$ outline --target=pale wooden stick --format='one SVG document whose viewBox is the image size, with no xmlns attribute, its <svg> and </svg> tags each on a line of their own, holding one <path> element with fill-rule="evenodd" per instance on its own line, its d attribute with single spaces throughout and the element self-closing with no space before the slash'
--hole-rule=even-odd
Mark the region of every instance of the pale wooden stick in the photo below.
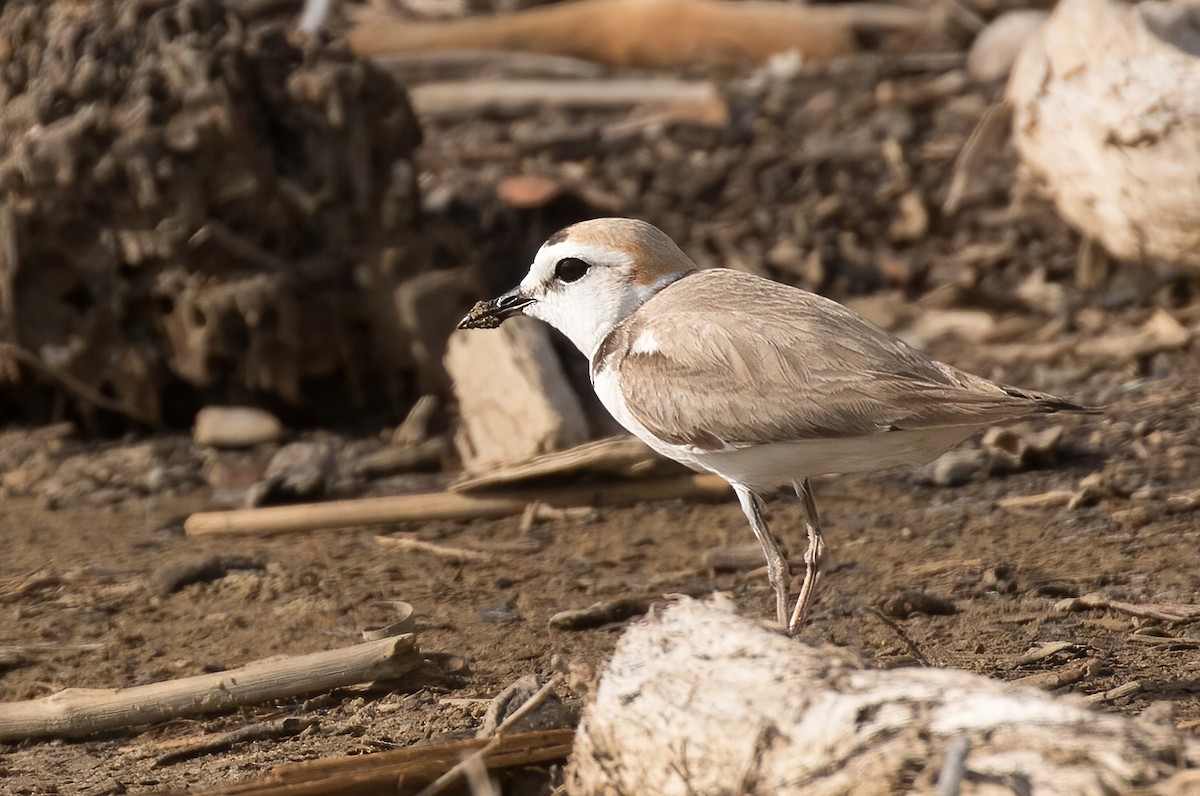
<svg viewBox="0 0 1200 796">
<path fill-rule="evenodd" d="M 518 50 L 581 58 L 619 67 L 668 68 L 698 64 L 762 64 L 776 54 L 796 50 L 809 62 L 825 62 L 860 51 L 857 33 L 927 28 L 935 22 L 927 12 L 881 4 L 853 3 L 834 6 L 811 6 L 772 2 L 716 2 L 709 0 L 579 0 L 568 3 L 546 5 L 513 13 L 420 23 L 368 8 L 354 11 L 346 39 L 356 54 L 369 56 L 431 50 Z"/>
<path fill-rule="evenodd" d="M 518 482 L 550 477 L 588 473 L 608 473 L 624 476 L 644 474 L 660 465 L 671 467 L 677 466 L 658 455 L 644 443 L 629 434 L 589 442 L 563 450 L 542 454 L 525 461 L 497 467 L 485 473 L 473 475 L 465 475 L 454 482 L 449 489 L 455 492 L 472 492 L 486 490 Z"/>
<path fill-rule="evenodd" d="M 519 74 L 564 78 L 596 78 L 605 75 L 606 68 L 594 62 L 576 58 L 515 51 L 487 51 L 467 49 L 392 54 L 372 57 L 371 61 L 381 68 L 404 77 L 418 78 L 435 71 L 488 69 L 491 74 L 501 71 L 508 75 Z"/>
<path fill-rule="evenodd" d="M 1035 673 L 1013 680 L 1016 684 L 1034 687 L 1049 691 L 1055 690 L 1078 682 L 1092 675 L 1097 667 L 1096 661 L 1089 659 L 1072 662 L 1052 671 Z"/>
<path fill-rule="evenodd" d="M 414 86 L 409 89 L 410 101 L 419 116 L 473 115 L 486 111 L 512 113 L 548 106 L 594 109 L 618 109 L 648 103 L 722 103 L 715 85 L 706 81 L 687 81 L 670 78 L 641 78 L 634 79 L 572 80 L 488 80 L 450 81 Z"/>
<path fill-rule="evenodd" d="M 391 440 L 393 445 L 403 447 L 418 445 L 428 439 L 429 426 L 439 407 L 439 402 L 436 396 L 427 394 L 419 397 L 404 419 L 394 431 Z"/>
<path fill-rule="evenodd" d="M 308 504 L 192 514 L 185 522 L 186 534 L 195 536 L 214 534 L 265 534 L 387 524 L 402 521 L 422 521 L 452 519 L 496 518 L 520 514 L 526 505 L 526 500 L 511 498 L 481 498 L 445 493 L 435 493 Z"/>
<path fill-rule="evenodd" d="M 427 553 L 459 562 L 492 560 L 493 556 L 487 553 L 463 548 L 437 544 L 421 540 L 411 536 L 399 535 L 380 535 L 375 537 L 375 541 L 383 546 L 408 552 L 414 551 Z"/>
<path fill-rule="evenodd" d="M 1136 694 L 1143 690 L 1143 684 L 1139 681 L 1135 680 L 1102 692 L 1088 695 L 1084 698 L 1087 702 L 1095 704 L 1111 701 Z"/>
<path fill-rule="evenodd" d="M 943 207 L 943 212 L 948 215 L 954 215 L 960 207 L 971 177 L 978 171 L 984 155 L 998 149 L 1008 129 L 1012 116 L 1012 105 L 1003 101 L 989 107 L 977 123 L 960 152 L 954 166 L 951 182 Z"/>
<path fill-rule="evenodd" d="M 449 441 L 443 437 L 437 437 L 402 447 L 389 446 L 359 460 L 354 468 L 355 473 L 366 478 L 378 478 L 410 471 L 435 467 L 443 459 L 450 449 Z"/>
<path fill-rule="evenodd" d="M 1020 495 L 999 500 L 997 504 L 1000 508 L 1009 511 L 1018 511 L 1028 509 L 1038 509 L 1067 504 L 1076 492 L 1072 490 L 1052 490 L 1047 492 L 1030 495 Z"/>
<path fill-rule="evenodd" d="M 259 703 L 402 675 L 423 663 L 412 633 L 344 648 L 296 656 L 258 660 L 237 669 L 127 688 L 103 689 L 68 689 L 41 699 L 0 704 L 0 742 L 37 737 L 76 737 L 100 731 L 194 715 L 225 711 L 238 706 Z"/>
<path fill-rule="evenodd" d="M 1185 624 L 1200 620 L 1200 605 L 1171 603 L 1151 604 L 1136 604 L 1111 599 L 1100 593 L 1090 593 L 1081 597 L 1064 599 L 1056 604 L 1055 609 L 1059 611 L 1072 611 L 1089 608 L 1109 609 L 1132 616 L 1156 620 L 1176 624 Z"/>
<path fill-rule="evenodd" d="M 227 511 L 192 514 L 184 523 L 188 535 L 231 534 L 263 534 L 345 528 L 401 522 L 452 519 L 495 518 L 521 515 L 528 503 L 538 500 L 556 506 L 607 505 L 626 505 L 645 501 L 682 499 L 717 500 L 728 496 L 731 488 L 716 475 L 692 475 L 615 484 L 581 485 L 555 490 L 502 492 L 490 497 L 480 497 L 448 493 L 436 493 Z"/>
</svg>

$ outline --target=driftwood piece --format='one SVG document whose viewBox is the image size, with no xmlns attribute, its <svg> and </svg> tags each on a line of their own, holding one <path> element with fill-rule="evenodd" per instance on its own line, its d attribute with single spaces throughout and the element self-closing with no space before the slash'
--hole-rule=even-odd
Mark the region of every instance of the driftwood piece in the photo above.
<svg viewBox="0 0 1200 796">
<path fill-rule="evenodd" d="M 691 475 L 618 484 L 582 485 L 560 489 L 494 492 L 485 497 L 445 492 L 215 512 L 191 514 L 184 523 L 188 535 L 229 534 L 265 534 L 333 529 L 411 521 L 476 519 L 522 515 L 530 503 L 541 502 L 556 506 L 609 505 L 626 505 L 645 501 L 683 499 L 716 500 L 727 498 L 731 492 L 728 484 L 715 475 Z"/>
<path fill-rule="evenodd" d="M 393 751 L 299 763 L 275 768 L 268 777 L 255 781 L 192 792 L 195 796 L 328 796 L 372 796 L 414 794 L 434 781 L 466 757 L 487 747 L 492 747 L 480 756 L 488 771 L 566 760 L 575 733 L 567 728 L 541 731 L 507 734 L 498 738 L 484 738 L 410 747 Z"/>
<path fill-rule="evenodd" d="M 559 478 L 590 474 L 597 474 L 621 477 L 643 477 L 653 472 L 683 472 L 682 467 L 664 459 L 638 439 L 628 435 L 623 435 L 585 443 L 566 450 L 543 454 L 526 461 L 504 466 L 475 475 L 465 475 L 451 484 L 451 490 L 458 492 L 473 492 L 545 478 Z"/>
<path fill-rule="evenodd" d="M 392 433 L 390 441 L 393 446 L 406 447 L 418 445 L 428 440 L 430 436 L 430 426 L 440 406 L 436 395 L 426 394 L 419 397 L 403 420 Z"/>
<path fill-rule="evenodd" d="M 1065 599 L 1056 604 L 1055 610 L 1067 612 L 1089 609 L 1106 609 L 1136 617 L 1151 619 L 1172 624 L 1187 624 L 1200 620 L 1200 605 L 1194 604 L 1168 603 L 1136 604 L 1112 599 L 1101 593 L 1090 593 L 1081 597 Z"/>
<path fill-rule="evenodd" d="M 1079 795 L 1122 793 L 1164 782 L 1180 769 L 1200 763 L 1200 740 L 1127 717 L 1095 713 L 1081 703 L 960 671 L 925 668 L 866 671 L 844 651 L 802 645 L 734 613 L 728 604 L 682 601 L 654 619 L 634 626 L 620 641 L 580 727 L 568 776 L 568 793 L 623 793 L 870 794 L 951 792 L 969 794 L 1012 792 Z M 944 791 L 946 762 L 955 747 L 967 744 L 955 765 L 962 773 L 961 790 Z"/>
<path fill-rule="evenodd" d="M 468 472 L 480 472 L 503 462 L 522 461 L 541 453 L 579 444 L 588 439 L 588 425 L 578 398 L 567 379 L 545 326 L 533 320 L 519 318 L 488 332 L 457 332 L 451 336 L 445 358 L 446 369 L 451 377 L 462 420 L 456 441 Z"/>
<path fill-rule="evenodd" d="M 378 9 L 363 9 L 346 35 L 351 47 L 360 55 L 375 56 L 424 51 L 455 50 L 513 50 L 579 58 L 620 67 L 673 68 L 698 64 L 761 64 L 775 54 L 796 50 L 808 61 L 823 62 L 860 51 L 857 33 L 911 29 L 932 24 L 932 18 L 918 11 L 887 5 L 802 6 L 773 2 L 725 2 L 721 0 L 580 0 L 512 13 L 439 22 L 415 22 Z"/>
<path fill-rule="evenodd" d="M 499 77 L 549 78 L 572 79 L 603 77 L 609 70 L 597 63 L 576 58 L 512 51 L 449 50 L 445 51 L 400 53 L 373 57 L 372 63 L 396 76 L 403 84 L 410 85 L 438 80 L 462 79 L 484 73 Z"/>
<path fill-rule="evenodd" d="M 1126 260 L 1159 259 L 1200 270 L 1200 182 L 1194 178 L 1200 167 L 1200 17 L 1194 5 L 1181 0 L 1130 5 L 1109 0 L 1063 0 L 1017 58 L 1006 93 L 1014 108 L 1014 141 L 1025 169 L 1069 223 L 1104 246 L 1113 255 Z"/>
<path fill-rule="evenodd" d="M 300 47 L 278 25 L 248 25 L 220 0 L 136 1 L 11 0 L 0 7 L 0 281 L 0 394 L 33 416 L 47 413 L 55 392 L 28 388 L 28 382 L 57 381 L 85 415 L 94 410 L 124 415 L 141 424 L 179 423 L 178 411 L 205 396 L 232 390 L 302 404 L 355 396 L 355 381 L 371 384 L 375 404 L 389 399 L 383 386 L 402 378 L 405 363 L 384 345 L 398 336 L 390 309 L 371 299 L 387 295 L 398 279 L 424 268 L 416 179 L 411 157 L 421 135 L 402 88 L 384 71 L 355 59 L 338 43 L 315 39 Z M 317 380 L 328 385 L 324 395 L 311 388 Z"/>
<path fill-rule="evenodd" d="M 472 561 L 486 561 L 493 560 L 493 556 L 486 552 L 462 547 L 456 547 L 429 542 L 407 535 L 380 535 L 375 537 L 376 543 L 384 547 L 400 553 L 409 553 L 414 552 L 425 553 L 459 563 L 464 563 Z"/>
<path fill-rule="evenodd" d="M 410 634 L 343 648 L 296 656 L 262 659 L 236 669 L 126 688 L 104 689 L 67 689 L 47 697 L 30 701 L 0 703 L 0 742 L 39 737 L 78 737 L 96 732 L 188 716 L 226 711 L 235 707 L 318 692 L 342 686 L 398 677 L 422 664 L 423 659 L 417 649 L 414 636 Z"/>
<path fill-rule="evenodd" d="M 476 115 L 486 112 L 513 114 L 545 107 L 554 107 L 593 110 L 621 109 L 646 104 L 685 106 L 690 109 L 706 109 L 713 118 L 727 117 L 727 108 L 717 89 L 711 82 L 682 80 L 671 78 L 638 78 L 634 79 L 558 80 L 479 79 L 426 84 L 411 88 L 410 95 L 414 110 L 422 117 Z"/>
<path fill-rule="evenodd" d="M 1045 22 L 1049 12 L 1039 10 L 1020 9 L 1005 12 L 989 23 L 976 37 L 967 55 L 965 66 L 970 78 L 980 82 L 993 82 L 1007 78 L 1021 50 L 1028 41 Z"/>
<path fill-rule="evenodd" d="M 401 447 L 389 446 L 365 457 L 357 462 L 354 467 L 355 474 L 365 478 L 379 478 L 409 471 L 438 469 L 449 453 L 450 443 L 445 437 L 435 437 L 425 441 Z"/>
</svg>

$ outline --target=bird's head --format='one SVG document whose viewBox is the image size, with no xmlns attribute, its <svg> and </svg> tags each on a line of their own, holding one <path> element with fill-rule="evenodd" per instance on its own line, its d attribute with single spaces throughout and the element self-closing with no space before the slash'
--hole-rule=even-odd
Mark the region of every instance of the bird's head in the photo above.
<svg viewBox="0 0 1200 796">
<path fill-rule="evenodd" d="M 507 318 L 522 314 L 543 320 L 564 333 L 589 359 L 612 329 L 659 290 L 697 267 L 667 235 L 649 223 L 627 218 L 601 218 L 572 225 L 551 236 L 539 250 L 528 272 L 518 287 L 490 301 L 479 302 L 459 324 L 459 328 L 494 328 Z"/>
</svg>

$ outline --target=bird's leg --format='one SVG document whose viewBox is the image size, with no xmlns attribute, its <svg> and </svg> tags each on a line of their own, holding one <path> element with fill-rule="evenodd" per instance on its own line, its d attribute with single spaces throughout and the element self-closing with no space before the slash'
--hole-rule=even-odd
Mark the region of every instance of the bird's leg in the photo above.
<svg viewBox="0 0 1200 796">
<path fill-rule="evenodd" d="M 795 635 L 807 617 L 809 603 L 816 590 L 820 575 L 820 565 L 824 555 L 825 547 L 810 480 L 806 478 L 801 481 L 793 482 L 793 486 L 804 507 L 808 540 L 808 547 L 805 553 L 805 575 L 797 602 L 788 625 L 789 634 Z"/>
<path fill-rule="evenodd" d="M 785 556 L 770 531 L 762 514 L 762 500 L 756 493 L 744 486 L 733 485 L 741 507 L 762 547 L 767 563 L 769 580 L 776 596 L 777 620 L 782 626 L 787 624 L 790 598 L 788 591 L 790 572 Z"/>
</svg>

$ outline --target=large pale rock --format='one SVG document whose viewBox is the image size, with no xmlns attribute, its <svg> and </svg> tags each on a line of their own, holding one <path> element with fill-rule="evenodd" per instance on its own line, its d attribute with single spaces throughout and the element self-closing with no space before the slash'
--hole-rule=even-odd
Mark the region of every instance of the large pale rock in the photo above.
<svg viewBox="0 0 1200 796">
<path fill-rule="evenodd" d="M 1014 113 L 1014 141 L 1027 174 L 1052 201 L 1063 218 L 1119 258 L 1130 260 L 1156 258 L 1200 270 L 1200 81 L 1200 10 L 1194 2 L 1147 2 L 1135 6 L 1108 0 L 1063 0 L 1017 58 L 1007 89 Z"/>
<path fill-rule="evenodd" d="M 456 442 L 468 473 L 480 473 L 501 463 L 523 461 L 543 453 L 580 444 L 588 438 L 587 421 L 579 401 L 562 368 L 546 327 L 531 319 L 515 317 L 494 330 L 460 330 L 450 336 L 445 357 L 446 369 L 451 378 L 461 420 Z"/>
<path fill-rule="evenodd" d="M 1023 9 L 1005 12 L 992 21 L 977 35 L 968 52 L 966 63 L 967 72 L 972 79 L 981 82 L 999 81 L 1007 78 L 1020 52 L 1045 22 L 1048 16 L 1046 11 Z"/>
<path fill-rule="evenodd" d="M 744 794 L 801 795 L 924 793 L 998 794 L 1015 792 L 1077 796 L 1174 792 L 1172 777 L 1200 757 L 1200 741 L 1166 727 L 1092 710 L 1082 702 L 956 670 L 909 668 L 880 671 L 862 669 L 844 650 L 810 647 L 735 614 L 727 604 L 685 601 L 630 629 L 620 641 L 578 731 L 567 783 L 571 794 Z M 962 778 L 955 788 L 945 781 L 957 775 Z"/>
<path fill-rule="evenodd" d="M 193 428 L 193 440 L 197 446 L 219 448 L 243 448 L 278 441 L 283 432 L 283 425 L 273 414 L 259 408 L 231 406 L 208 406 L 197 412 Z"/>
</svg>

